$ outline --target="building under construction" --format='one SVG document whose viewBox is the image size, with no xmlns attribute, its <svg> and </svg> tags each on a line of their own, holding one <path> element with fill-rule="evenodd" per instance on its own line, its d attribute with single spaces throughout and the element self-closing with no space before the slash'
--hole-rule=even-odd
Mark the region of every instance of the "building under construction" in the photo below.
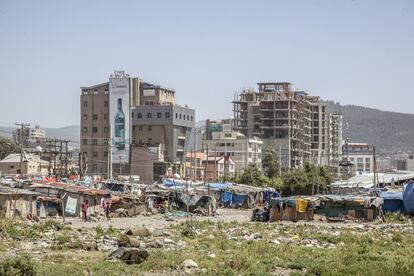
<svg viewBox="0 0 414 276">
<path fill-rule="evenodd" d="M 251 89 L 246 89 L 240 94 L 235 96 L 233 103 L 234 121 L 234 128 L 249 137 L 256 136 L 262 138 L 265 146 L 274 148 L 279 155 L 281 164 L 283 168 L 293 168 L 302 166 L 306 160 L 321 164 L 330 165 L 330 138 L 329 117 L 326 108 L 326 104 L 321 101 L 319 97 L 311 96 L 307 93 L 303 91 L 293 91 L 291 83 L 285 82 L 267 82 L 265 83 L 258 83 L 258 91 Z"/>
</svg>

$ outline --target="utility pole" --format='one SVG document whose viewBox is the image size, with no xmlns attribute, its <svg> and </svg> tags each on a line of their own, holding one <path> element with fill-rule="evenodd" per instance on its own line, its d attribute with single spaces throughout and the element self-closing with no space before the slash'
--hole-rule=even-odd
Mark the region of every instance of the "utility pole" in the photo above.
<svg viewBox="0 0 414 276">
<path fill-rule="evenodd" d="M 197 132 L 196 128 L 194 128 L 195 132 L 194 138 L 195 136 L 194 143 L 194 181 L 196 180 L 197 176 L 196 162 L 197 150 Z"/>
<path fill-rule="evenodd" d="M 30 126 L 30 124 L 20 123 L 15 123 L 16 126 L 21 126 L 19 138 L 20 150 L 20 175 L 23 175 L 23 134 L 24 128 Z"/>
<path fill-rule="evenodd" d="M 208 158 L 208 154 L 209 148 L 207 143 L 206 156 L 207 154 L 206 159 L 206 164 L 204 170 L 204 184 L 206 184 L 207 178 L 207 172 L 208 160 L 209 162 Z M 208 184 L 208 195 L 210 195 L 210 184 Z"/>
<path fill-rule="evenodd" d="M 282 150 L 281 152 L 281 146 L 279 146 L 279 177 L 281 177 L 281 169 L 282 165 L 281 161 L 282 161 L 281 157 L 282 153 L 281 154 Z"/>
<path fill-rule="evenodd" d="M 54 144 L 53 159 L 53 173 L 56 177 L 56 162 L 57 146 L 57 140 L 55 140 L 57 139 L 53 140 Z"/>
<path fill-rule="evenodd" d="M 216 182 L 216 178 L 217 170 L 216 165 L 217 167 L 217 141 L 215 145 L 215 149 L 214 164 L 214 177 L 213 175 L 214 179 L 214 182 Z"/>
<path fill-rule="evenodd" d="M 59 158 L 60 162 L 59 168 L 60 166 L 60 173 L 59 173 L 62 178 L 62 162 L 63 146 L 63 142 L 64 141 L 60 140 L 60 154 Z"/>
<path fill-rule="evenodd" d="M 64 141 L 65 143 L 65 174 L 67 178 L 68 176 L 68 142 L 70 141 L 66 140 Z"/>
</svg>

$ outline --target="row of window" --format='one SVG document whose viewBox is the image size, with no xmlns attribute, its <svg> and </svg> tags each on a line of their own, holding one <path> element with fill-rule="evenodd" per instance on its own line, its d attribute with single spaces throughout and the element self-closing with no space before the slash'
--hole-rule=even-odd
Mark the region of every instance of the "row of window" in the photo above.
<svg viewBox="0 0 414 276">
<path fill-rule="evenodd" d="M 83 101 L 83 107 L 88 107 L 88 101 Z M 104 101 L 104 107 L 109 107 L 109 102 L 108 101 Z"/>
<path fill-rule="evenodd" d="M 98 114 L 93 114 L 93 115 L 92 119 L 95 120 L 99 119 L 98 118 Z M 88 115 L 86 114 L 83 115 L 83 120 L 87 120 L 88 119 Z M 104 119 L 107 120 L 109 119 L 109 115 L 108 114 L 104 114 Z"/>
<path fill-rule="evenodd" d="M 193 116 L 182 114 L 175 113 L 175 115 L 176 119 L 180 119 L 184 120 L 193 121 Z M 140 112 L 139 111 L 136 115 L 138 119 L 142 119 L 143 118 L 143 114 Z M 151 119 L 152 118 L 152 114 L 153 113 L 149 112 L 145 114 L 147 119 Z M 170 112 L 166 112 L 164 115 L 165 119 L 166 118 L 170 118 Z M 158 112 L 156 116 L 158 116 L 155 118 L 162 118 L 162 114 L 163 115 L 161 112 Z M 134 112 L 132 112 L 131 117 L 134 118 Z"/>
<path fill-rule="evenodd" d="M 93 128 L 92 126 L 92 132 L 94 133 L 98 132 L 98 127 L 94 126 Z M 83 133 L 87 133 L 88 131 L 88 127 L 83 127 L 82 130 Z M 108 133 L 109 129 L 108 127 L 104 127 L 104 133 Z"/>
<path fill-rule="evenodd" d="M 146 115 L 147 120 L 152 118 L 152 114 L 153 113 L 149 112 Z M 139 119 L 143 118 L 143 114 L 139 112 L 137 114 L 137 118 Z M 170 118 L 170 113 L 168 112 L 166 112 L 164 116 L 166 117 L 164 118 Z M 162 113 L 160 112 L 157 113 L 157 118 L 162 118 Z M 134 118 L 134 112 L 132 112 L 131 115 L 132 118 Z"/>
<path fill-rule="evenodd" d="M 92 156 L 93 158 L 97 158 L 98 156 L 98 152 L 94 152 L 96 151 L 92 152 Z M 106 151 L 103 152 L 103 157 L 108 157 L 108 152 Z M 83 155 L 85 158 L 88 157 L 88 153 L 87 152 L 83 152 Z"/>
</svg>

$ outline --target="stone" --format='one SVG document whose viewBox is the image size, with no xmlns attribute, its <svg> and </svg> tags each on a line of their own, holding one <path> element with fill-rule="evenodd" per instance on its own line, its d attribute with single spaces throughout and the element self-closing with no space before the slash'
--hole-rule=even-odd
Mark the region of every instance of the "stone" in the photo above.
<svg viewBox="0 0 414 276">
<path fill-rule="evenodd" d="M 146 248 L 161 248 L 164 246 L 158 241 L 153 241 L 145 245 Z"/>
<path fill-rule="evenodd" d="M 210 258 L 216 258 L 216 255 L 215 254 L 211 252 L 212 253 L 207 254 L 207 257 Z"/>
<path fill-rule="evenodd" d="M 182 264 L 182 267 L 185 269 L 198 268 L 198 264 L 194 261 L 190 259 L 185 260 Z"/>
<path fill-rule="evenodd" d="M 172 239 L 166 238 L 164 238 L 163 242 L 164 240 L 164 244 L 175 244 L 175 243 Z"/>
<path fill-rule="evenodd" d="M 120 247 L 114 251 L 109 254 L 107 258 L 109 260 L 120 260 L 126 263 L 127 264 L 139 264 L 146 260 L 149 256 L 149 252 L 145 249 L 141 248 L 130 248 Z"/>
<path fill-rule="evenodd" d="M 124 233 L 127 235 L 132 236 L 147 237 L 151 235 L 150 231 L 144 226 L 140 226 L 142 227 L 137 227 L 130 229 L 129 229 Z"/>
<path fill-rule="evenodd" d="M 96 241 L 92 240 L 90 241 L 83 241 L 80 246 L 81 246 L 82 249 L 88 251 L 96 250 L 98 249 Z"/>
<path fill-rule="evenodd" d="M 136 238 L 126 235 L 121 235 L 118 240 L 118 246 L 121 247 L 140 247 L 140 243 Z"/>
</svg>

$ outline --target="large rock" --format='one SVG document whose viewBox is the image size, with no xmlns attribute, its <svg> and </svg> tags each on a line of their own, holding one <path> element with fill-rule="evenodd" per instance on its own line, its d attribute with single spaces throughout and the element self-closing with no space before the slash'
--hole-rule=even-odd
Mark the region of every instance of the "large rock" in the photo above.
<svg viewBox="0 0 414 276">
<path fill-rule="evenodd" d="M 133 236 L 146 237 L 151 235 L 151 234 L 149 230 L 144 226 L 140 226 L 142 227 L 137 227 L 129 229 L 124 233 L 127 235 Z"/>
<path fill-rule="evenodd" d="M 110 253 L 107 259 L 110 260 L 120 260 L 126 263 L 127 264 L 139 264 L 146 260 L 149 256 L 149 252 L 146 250 L 142 248 L 129 248 L 121 247 Z"/>
<path fill-rule="evenodd" d="M 121 247 L 140 247 L 140 243 L 137 239 L 132 237 L 133 236 L 121 235 L 118 240 L 118 246 Z"/>
<path fill-rule="evenodd" d="M 194 261 L 190 259 L 185 260 L 182 264 L 182 266 L 185 270 L 186 269 L 198 268 L 198 264 Z"/>
</svg>

